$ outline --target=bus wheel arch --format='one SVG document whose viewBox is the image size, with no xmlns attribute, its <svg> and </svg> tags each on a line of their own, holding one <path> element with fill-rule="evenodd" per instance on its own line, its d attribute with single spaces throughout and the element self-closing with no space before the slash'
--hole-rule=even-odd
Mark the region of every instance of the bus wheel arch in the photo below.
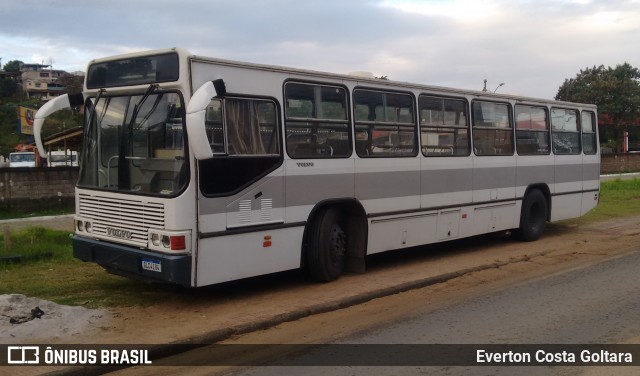
<svg viewBox="0 0 640 376">
<path fill-rule="evenodd" d="M 520 220 L 517 233 L 522 240 L 527 241 L 535 241 L 541 236 L 544 230 L 546 223 L 550 218 L 550 207 L 551 209 L 550 193 L 545 185 L 529 186 L 522 201 Z"/>
<path fill-rule="evenodd" d="M 317 204 L 311 212 L 304 233 L 302 251 L 302 267 L 313 280 L 327 282 L 337 279 L 343 271 L 358 272 L 364 272 L 367 241 L 367 221 L 365 212 L 361 204 L 355 199 L 325 200 Z"/>
</svg>

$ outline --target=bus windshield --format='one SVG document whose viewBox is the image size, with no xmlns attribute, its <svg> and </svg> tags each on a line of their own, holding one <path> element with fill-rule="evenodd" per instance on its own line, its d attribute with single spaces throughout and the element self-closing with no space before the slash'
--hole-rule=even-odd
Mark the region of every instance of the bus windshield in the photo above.
<svg viewBox="0 0 640 376">
<path fill-rule="evenodd" d="M 87 102 L 84 139 L 79 181 L 79 186 L 124 192 L 159 195 L 174 195 L 180 192 L 186 184 L 188 174 L 184 143 L 184 106 L 180 95 L 172 92 L 157 92 L 153 94 L 100 97 L 96 103 L 96 98 L 90 98 Z"/>
</svg>

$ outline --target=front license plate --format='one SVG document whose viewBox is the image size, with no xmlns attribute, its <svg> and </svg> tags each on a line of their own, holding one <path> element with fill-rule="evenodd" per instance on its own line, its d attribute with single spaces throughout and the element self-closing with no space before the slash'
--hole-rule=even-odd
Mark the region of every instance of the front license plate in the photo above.
<svg viewBox="0 0 640 376">
<path fill-rule="evenodd" d="M 161 272 L 161 262 L 157 260 L 146 259 L 142 259 L 142 269 L 157 272 Z"/>
</svg>

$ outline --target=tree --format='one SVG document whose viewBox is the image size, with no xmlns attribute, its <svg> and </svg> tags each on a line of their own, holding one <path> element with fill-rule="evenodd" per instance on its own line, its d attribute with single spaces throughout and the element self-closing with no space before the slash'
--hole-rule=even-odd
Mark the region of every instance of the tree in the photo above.
<svg viewBox="0 0 640 376">
<path fill-rule="evenodd" d="M 19 73 L 24 63 L 22 61 L 16 60 L 11 60 L 5 64 L 3 69 L 4 71 L 9 72 Z"/>
<path fill-rule="evenodd" d="M 79 93 L 83 91 L 84 76 L 78 76 L 70 74 L 65 74 L 58 78 L 57 82 L 65 86 L 65 93 Z"/>
<path fill-rule="evenodd" d="M 599 114 L 599 123 L 603 126 L 600 133 L 601 140 L 609 138 L 610 144 L 617 152 L 622 144 L 623 133 L 630 127 L 639 125 L 640 109 L 640 70 L 625 63 L 614 68 L 601 66 L 583 69 L 574 78 L 568 79 L 561 85 L 555 98 L 557 100 L 597 104 Z"/>
<path fill-rule="evenodd" d="M 26 137 L 17 134 L 17 116 L 16 107 L 13 103 L 9 105 L 0 105 L 0 156 L 8 157 L 9 153 L 14 151 L 15 145 L 26 141 Z"/>
<path fill-rule="evenodd" d="M 4 72 L 13 73 L 7 76 L 3 75 L 3 78 L 0 78 L 0 98 L 10 97 L 16 92 L 17 88 L 17 84 L 15 80 L 11 76 L 18 75 L 23 64 L 21 61 L 16 60 L 12 60 L 4 65 Z"/>
<path fill-rule="evenodd" d="M 7 77 L 5 78 L 0 78 L 0 98 L 9 97 L 13 95 L 16 92 L 17 86 L 16 82 L 11 78 Z"/>
</svg>

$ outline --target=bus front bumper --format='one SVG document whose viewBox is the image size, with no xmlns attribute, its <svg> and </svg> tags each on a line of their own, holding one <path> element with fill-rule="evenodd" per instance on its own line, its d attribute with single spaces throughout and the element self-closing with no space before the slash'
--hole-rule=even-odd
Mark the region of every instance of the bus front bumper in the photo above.
<svg viewBox="0 0 640 376">
<path fill-rule="evenodd" d="M 184 255 L 171 255 L 154 252 L 134 247 L 122 245 L 81 237 L 74 235 L 73 240 L 73 256 L 83 261 L 95 262 L 111 273 L 135 279 L 140 279 L 153 282 L 163 282 L 181 285 L 187 287 L 191 287 L 192 256 L 188 254 Z"/>
</svg>

